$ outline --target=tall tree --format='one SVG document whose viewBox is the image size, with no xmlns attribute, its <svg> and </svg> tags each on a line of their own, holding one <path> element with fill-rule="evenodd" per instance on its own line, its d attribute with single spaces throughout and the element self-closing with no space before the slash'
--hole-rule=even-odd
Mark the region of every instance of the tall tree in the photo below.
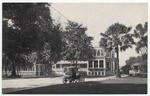
<svg viewBox="0 0 150 96">
<path fill-rule="evenodd" d="M 47 44 L 51 45 L 49 46 L 50 50 L 52 50 L 51 55 L 56 57 L 58 55 L 56 55 L 61 49 L 61 39 L 60 31 L 58 31 L 56 27 L 53 23 L 50 12 L 50 7 L 49 9 L 50 4 L 44 3 L 3 3 L 3 51 L 12 62 L 12 76 L 15 76 L 16 74 L 17 59 L 18 55 L 19 57 L 23 54 L 28 54 L 33 52 L 37 52 L 39 55 L 42 51 L 43 53 L 44 47 Z"/>
<path fill-rule="evenodd" d="M 64 32 L 64 36 L 66 43 L 66 47 L 65 47 L 63 52 L 64 56 L 64 59 L 70 61 L 74 64 L 77 64 L 78 61 L 83 61 L 91 59 L 95 58 L 94 57 L 94 48 L 92 46 L 91 41 L 94 39 L 91 37 L 86 35 L 88 34 L 85 33 L 87 29 L 85 26 L 84 28 L 82 24 L 77 24 L 79 23 L 69 21 L 67 26 L 66 28 L 66 32 Z"/>
<path fill-rule="evenodd" d="M 136 44 L 136 52 L 141 54 L 141 55 L 143 58 L 143 63 L 146 64 L 147 64 L 147 55 L 148 51 L 147 42 L 147 37 L 148 39 L 147 32 L 148 31 L 147 29 L 148 27 L 146 26 L 148 26 L 146 21 L 144 25 L 140 24 L 137 25 L 134 31 L 133 37 L 137 40 L 134 41 L 136 41 L 135 46 Z"/>
<path fill-rule="evenodd" d="M 138 24 L 135 29 L 134 32 L 134 36 L 137 40 L 138 39 L 136 43 L 136 51 L 137 53 L 141 52 L 142 55 L 143 53 L 147 52 L 147 23 L 146 21 L 144 27 L 142 24 Z"/>
<path fill-rule="evenodd" d="M 116 68 L 117 66 L 116 71 L 116 77 L 118 78 L 122 77 L 121 76 L 119 68 L 119 51 L 124 51 L 128 48 L 132 48 L 133 43 L 134 45 L 134 39 L 133 41 L 132 35 L 133 34 L 129 33 L 131 29 L 131 27 L 126 27 L 125 25 L 118 23 L 114 23 L 116 24 L 113 24 L 109 27 L 105 33 L 101 33 L 102 39 L 101 37 L 100 43 L 100 47 L 102 47 L 108 51 L 114 50 L 116 54 L 117 61 L 116 64 L 117 64 Z"/>
</svg>

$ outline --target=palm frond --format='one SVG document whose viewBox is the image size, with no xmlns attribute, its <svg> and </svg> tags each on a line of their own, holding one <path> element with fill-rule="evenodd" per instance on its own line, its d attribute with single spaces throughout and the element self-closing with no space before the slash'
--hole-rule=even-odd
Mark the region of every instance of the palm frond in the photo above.
<svg viewBox="0 0 150 96">
<path fill-rule="evenodd" d="M 124 51 L 129 48 L 132 48 L 132 45 L 123 45 L 125 46 L 121 46 L 120 49 L 122 51 Z"/>
<path fill-rule="evenodd" d="M 106 34 L 102 33 L 100 35 L 109 40 L 111 40 L 113 39 Z"/>
</svg>

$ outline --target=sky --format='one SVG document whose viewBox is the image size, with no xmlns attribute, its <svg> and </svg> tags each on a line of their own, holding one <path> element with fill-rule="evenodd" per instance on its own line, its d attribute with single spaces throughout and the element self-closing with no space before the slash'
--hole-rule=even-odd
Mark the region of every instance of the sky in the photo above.
<svg viewBox="0 0 150 96">
<path fill-rule="evenodd" d="M 140 23 L 144 24 L 147 20 L 148 22 L 148 4 L 146 3 L 52 3 L 51 14 L 53 19 L 60 22 L 65 26 L 66 22 L 67 24 L 67 19 L 71 21 L 74 21 L 80 23 L 78 24 L 83 24 L 83 26 L 87 27 L 88 31 L 87 29 L 86 33 L 89 37 L 90 36 L 94 37 L 94 39 L 92 42 L 92 43 L 94 47 L 98 47 L 99 45 L 100 37 L 101 39 L 100 33 L 104 33 L 110 25 L 111 25 L 118 22 L 119 23 L 126 25 L 127 27 L 132 26 L 132 28 L 131 32 L 133 32 L 135 28 L 136 25 Z M 121 66 L 125 65 L 125 61 L 131 57 L 132 56 L 136 56 L 140 55 L 135 52 L 135 47 L 131 48 L 133 49 L 128 49 L 124 52 L 120 52 L 119 57 L 120 55 L 120 66 Z M 56 11 L 58 11 L 63 15 L 61 15 Z M 56 10 L 52 9 L 55 8 Z"/>
</svg>

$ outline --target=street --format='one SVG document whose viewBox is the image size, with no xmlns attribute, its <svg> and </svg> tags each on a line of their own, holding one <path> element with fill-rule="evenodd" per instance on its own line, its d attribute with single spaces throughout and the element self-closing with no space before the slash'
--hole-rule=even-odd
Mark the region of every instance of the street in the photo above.
<svg viewBox="0 0 150 96">
<path fill-rule="evenodd" d="M 128 77 L 125 75 L 126 76 L 122 76 L 122 78 L 115 78 L 114 76 L 108 77 L 89 78 L 85 78 L 85 82 L 77 83 L 66 84 L 62 84 L 62 77 L 48 78 L 44 78 L 24 79 L 9 80 L 10 87 L 5 83 L 9 81 L 7 80 L 3 80 L 3 93 L 18 94 L 86 94 L 90 93 L 95 94 L 93 93 L 106 94 L 138 94 L 138 93 L 142 94 L 146 94 L 147 92 L 147 78 L 133 77 Z M 16 87 L 12 87 L 15 86 L 16 84 Z"/>
<path fill-rule="evenodd" d="M 2 86 L 4 93 L 16 91 L 21 90 L 35 88 L 45 86 L 60 84 L 64 84 L 62 82 L 63 76 L 61 77 L 57 77 L 41 78 L 24 78 L 26 79 L 20 78 L 12 79 L 2 80 Z M 86 82 L 91 81 L 99 81 L 106 80 L 111 78 L 115 78 L 115 76 L 108 76 L 110 77 L 105 77 L 89 78 L 85 78 L 85 80 Z M 124 77 L 126 76 L 125 74 Z"/>
</svg>

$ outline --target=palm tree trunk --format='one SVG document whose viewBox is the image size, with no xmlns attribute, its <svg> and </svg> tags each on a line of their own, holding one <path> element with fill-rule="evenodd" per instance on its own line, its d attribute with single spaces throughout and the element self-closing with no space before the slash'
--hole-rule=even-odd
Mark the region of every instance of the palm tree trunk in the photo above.
<svg viewBox="0 0 150 96">
<path fill-rule="evenodd" d="M 117 56 L 116 69 L 116 78 L 121 78 L 121 75 L 119 67 L 119 52 L 118 45 L 116 51 Z"/>
</svg>

